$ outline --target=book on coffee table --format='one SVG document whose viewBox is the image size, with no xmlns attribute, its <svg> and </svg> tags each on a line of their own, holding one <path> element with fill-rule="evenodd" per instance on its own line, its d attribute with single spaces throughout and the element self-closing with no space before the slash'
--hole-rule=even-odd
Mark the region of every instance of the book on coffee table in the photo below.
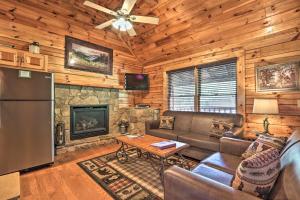
<svg viewBox="0 0 300 200">
<path fill-rule="evenodd" d="M 176 142 L 171 140 L 169 141 L 164 141 L 150 144 L 152 145 L 150 146 L 156 147 L 162 150 L 162 149 L 166 149 L 169 148 L 174 147 L 176 146 Z"/>
</svg>

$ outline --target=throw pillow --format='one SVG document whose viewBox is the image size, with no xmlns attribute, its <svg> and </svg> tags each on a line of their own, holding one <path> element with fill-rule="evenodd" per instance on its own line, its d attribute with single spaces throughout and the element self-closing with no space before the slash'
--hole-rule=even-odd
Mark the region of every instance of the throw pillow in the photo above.
<svg viewBox="0 0 300 200">
<path fill-rule="evenodd" d="M 281 151 L 284 146 L 286 142 L 287 138 L 281 137 L 275 137 L 268 135 L 260 135 L 248 148 L 242 155 L 243 158 L 247 158 L 257 153 L 271 148 L 275 148 Z"/>
<path fill-rule="evenodd" d="M 233 123 L 229 123 L 224 121 L 212 120 L 210 129 L 209 134 L 209 136 L 220 138 L 224 135 L 225 132 L 231 131 L 234 126 L 234 124 Z"/>
<path fill-rule="evenodd" d="M 174 126 L 174 122 L 175 118 L 174 116 L 161 116 L 160 119 L 160 123 L 159 128 L 162 129 L 166 129 L 173 130 Z"/>
<path fill-rule="evenodd" d="M 232 187 L 241 191 L 246 192 L 261 198 L 266 199 L 274 184 L 279 174 L 280 170 L 280 153 L 278 149 L 274 148 L 271 148 L 267 150 L 256 154 L 242 161 L 238 167 L 236 171 L 235 177 L 232 183 Z"/>
</svg>

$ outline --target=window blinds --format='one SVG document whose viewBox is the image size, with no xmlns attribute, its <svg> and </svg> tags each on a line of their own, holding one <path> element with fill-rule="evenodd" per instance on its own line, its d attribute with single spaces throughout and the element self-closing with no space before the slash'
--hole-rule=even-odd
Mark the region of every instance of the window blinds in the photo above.
<svg viewBox="0 0 300 200">
<path fill-rule="evenodd" d="M 195 83 L 194 72 L 194 68 L 189 68 L 189 69 L 173 71 L 168 73 L 168 80 L 169 102 L 169 110 L 176 111 L 195 111 Z"/>
<path fill-rule="evenodd" d="M 198 89 L 199 101 L 199 106 L 200 112 L 206 112 L 229 113 L 236 113 L 236 104 L 237 90 L 236 67 L 236 59 L 232 59 L 224 62 L 219 63 L 215 63 L 204 65 L 198 67 L 198 75 L 199 85 Z"/>
</svg>

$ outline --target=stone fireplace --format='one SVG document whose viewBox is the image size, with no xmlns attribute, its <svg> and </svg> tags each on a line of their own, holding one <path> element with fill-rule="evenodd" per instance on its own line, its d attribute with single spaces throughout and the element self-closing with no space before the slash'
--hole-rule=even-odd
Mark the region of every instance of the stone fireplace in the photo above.
<svg viewBox="0 0 300 200">
<path fill-rule="evenodd" d="M 65 140 L 65 145 L 56 146 L 56 152 L 59 154 L 68 151 L 73 151 L 77 149 L 84 149 L 96 145 L 109 144 L 115 142 L 115 136 L 119 135 L 119 131 L 118 122 L 122 119 L 128 120 L 130 125 L 129 128 L 130 133 L 144 133 L 146 120 L 150 120 L 158 116 L 154 109 L 136 109 L 123 103 L 122 101 L 126 95 L 126 91 L 116 89 L 102 88 L 56 84 L 55 87 L 55 124 L 62 123 L 64 124 Z M 106 115 L 108 120 L 100 121 L 100 118 L 104 119 Z M 104 109 L 107 111 L 105 115 Z"/>
<path fill-rule="evenodd" d="M 118 126 L 118 121 L 120 120 L 119 109 L 119 90 L 115 89 L 88 87 L 56 84 L 55 89 L 55 123 L 64 123 L 65 137 L 65 145 L 57 146 L 56 149 L 58 154 L 68 151 L 73 151 L 79 148 L 85 148 L 89 146 L 110 143 L 114 142 L 114 136 L 119 133 Z M 105 121 L 97 121 L 101 118 L 105 118 Z M 92 118 L 96 118 L 97 122 Z M 106 110 L 106 113 L 101 111 Z"/>
<path fill-rule="evenodd" d="M 82 105 L 78 106 L 71 106 L 70 109 L 71 114 L 70 117 L 70 121 L 71 125 L 70 130 L 70 139 L 73 140 L 86 138 L 96 136 L 105 135 L 109 133 L 109 106 L 107 105 Z"/>
</svg>

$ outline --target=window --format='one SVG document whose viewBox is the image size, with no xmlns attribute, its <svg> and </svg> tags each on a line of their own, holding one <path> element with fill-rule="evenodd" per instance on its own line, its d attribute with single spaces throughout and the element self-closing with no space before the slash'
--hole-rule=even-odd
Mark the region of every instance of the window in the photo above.
<svg viewBox="0 0 300 200">
<path fill-rule="evenodd" d="M 169 89 L 168 87 L 169 95 L 169 109 L 175 111 L 195 111 L 195 85 L 194 70 L 195 69 L 191 68 L 190 69 L 180 70 L 168 73 L 168 78 L 169 84 L 168 82 Z"/>
<path fill-rule="evenodd" d="M 215 63 L 203 66 L 199 66 L 198 68 L 199 92 L 198 90 L 199 99 L 198 97 L 201 112 L 231 113 L 236 113 L 236 102 L 237 92 L 236 69 L 236 60 L 230 60 L 230 61 L 219 63 Z"/>
<path fill-rule="evenodd" d="M 237 111 L 236 107 L 237 95 L 237 88 L 236 65 L 236 59 L 227 60 L 227 61 L 198 66 L 196 70 L 193 68 L 168 72 L 169 110 L 178 111 L 197 111 L 204 112 L 227 113 L 236 113 Z M 198 82 L 195 78 L 194 74 L 197 70 Z"/>
</svg>

